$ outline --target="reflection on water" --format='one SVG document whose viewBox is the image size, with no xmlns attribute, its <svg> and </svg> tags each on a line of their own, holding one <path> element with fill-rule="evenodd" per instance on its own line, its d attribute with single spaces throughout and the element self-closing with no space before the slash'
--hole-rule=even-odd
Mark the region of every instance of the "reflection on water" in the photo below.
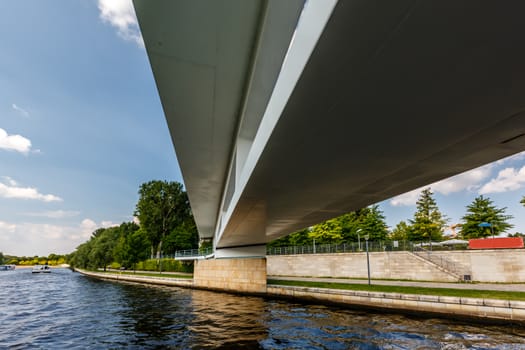
<svg viewBox="0 0 525 350">
<path fill-rule="evenodd" d="M 373 313 L 326 306 L 301 304 L 275 300 L 177 288 L 108 282 L 88 278 L 64 269 L 57 269 L 48 275 L 32 275 L 30 270 L 0 271 L 0 297 L 3 302 L 0 306 L 0 349 L 116 349 L 166 349 L 367 349 L 525 349 L 525 330 L 517 326 L 488 326 L 430 318 L 422 319 L 400 315 Z"/>
<path fill-rule="evenodd" d="M 234 295 L 201 291 L 193 291 L 191 300 L 192 304 L 191 312 L 196 316 L 190 323 L 189 328 L 194 338 L 193 343 L 202 346 L 227 348 L 231 346 L 235 348 L 241 345 L 245 347 L 259 348 L 258 341 L 266 338 L 267 334 L 264 315 L 266 315 L 266 304 L 264 299 L 256 297 L 240 297 Z"/>
</svg>

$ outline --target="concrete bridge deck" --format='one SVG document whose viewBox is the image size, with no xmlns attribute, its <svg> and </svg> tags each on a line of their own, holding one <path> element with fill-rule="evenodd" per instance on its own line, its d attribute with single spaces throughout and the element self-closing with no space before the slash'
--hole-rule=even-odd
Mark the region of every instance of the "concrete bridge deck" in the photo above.
<svg viewBox="0 0 525 350">
<path fill-rule="evenodd" d="M 135 8 L 164 111 L 200 236 L 213 242 L 216 264 L 200 259 L 195 270 L 215 268 L 217 273 L 199 272 L 196 278 L 206 284 L 225 285 L 224 272 L 229 274 L 229 285 L 248 286 L 246 279 L 262 289 L 266 277 L 261 268 L 267 242 L 312 225 L 525 150 L 525 37 L 522 32 L 525 2 L 458 1 L 276 0 L 242 0 L 164 1 L 134 0 Z M 224 263 L 219 258 L 249 258 L 244 264 Z"/>
</svg>

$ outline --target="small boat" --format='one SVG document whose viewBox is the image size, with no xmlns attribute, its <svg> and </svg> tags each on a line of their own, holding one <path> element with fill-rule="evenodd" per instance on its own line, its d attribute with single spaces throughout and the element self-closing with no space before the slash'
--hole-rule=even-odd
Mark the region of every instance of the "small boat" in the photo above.
<svg viewBox="0 0 525 350">
<path fill-rule="evenodd" d="M 32 270 L 32 273 L 50 273 L 51 271 L 50 267 L 47 265 L 35 265 Z"/>
<path fill-rule="evenodd" d="M 16 265 L 10 264 L 6 265 L 0 265 L 0 271 L 5 271 L 14 270 Z"/>
</svg>

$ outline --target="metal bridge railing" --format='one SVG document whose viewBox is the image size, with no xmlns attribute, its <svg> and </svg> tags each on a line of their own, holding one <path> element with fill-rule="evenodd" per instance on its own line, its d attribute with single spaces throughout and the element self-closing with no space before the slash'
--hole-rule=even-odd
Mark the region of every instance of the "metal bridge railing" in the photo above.
<svg viewBox="0 0 525 350">
<path fill-rule="evenodd" d="M 213 253 L 213 248 L 209 247 L 208 248 L 200 249 L 182 250 L 178 251 L 177 250 L 173 256 L 174 259 L 181 258 L 196 257 L 207 256 Z"/>
</svg>

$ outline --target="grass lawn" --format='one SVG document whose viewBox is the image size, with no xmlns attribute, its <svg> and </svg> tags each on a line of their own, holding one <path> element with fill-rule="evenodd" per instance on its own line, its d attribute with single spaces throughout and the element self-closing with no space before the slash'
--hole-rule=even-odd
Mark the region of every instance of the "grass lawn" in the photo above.
<svg viewBox="0 0 525 350">
<path fill-rule="evenodd" d="M 168 273 L 163 273 L 161 274 L 157 272 L 138 272 L 134 273 L 133 271 L 97 271 L 95 271 L 100 273 L 117 274 L 123 274 L 133 276 L 142 276 L 153 277 L 174 278 L 179 278 L 192 279 L 193 277 L 192 275 L 180 274 L 180 275 L 172 272 Z"/>
<path fill-rule="evenodd" d="M 400 286 L 395 286 L 375 285 L 343 283 L 323 282 L 298 281 L 284 280 L 272 280 L 270 279 L 266 282 L 270 285 L 280 285 L 306 287 L 321 288 L 362 291 L 381 292 L 408 294 L 417 294 L 441 296 L 494 299 L 515 300 L 525 301 L 525 292 L 496 291 L 478 290 L 471 290 L 447 288 L 434 288 L 422 287 Z"/>
</svg>

